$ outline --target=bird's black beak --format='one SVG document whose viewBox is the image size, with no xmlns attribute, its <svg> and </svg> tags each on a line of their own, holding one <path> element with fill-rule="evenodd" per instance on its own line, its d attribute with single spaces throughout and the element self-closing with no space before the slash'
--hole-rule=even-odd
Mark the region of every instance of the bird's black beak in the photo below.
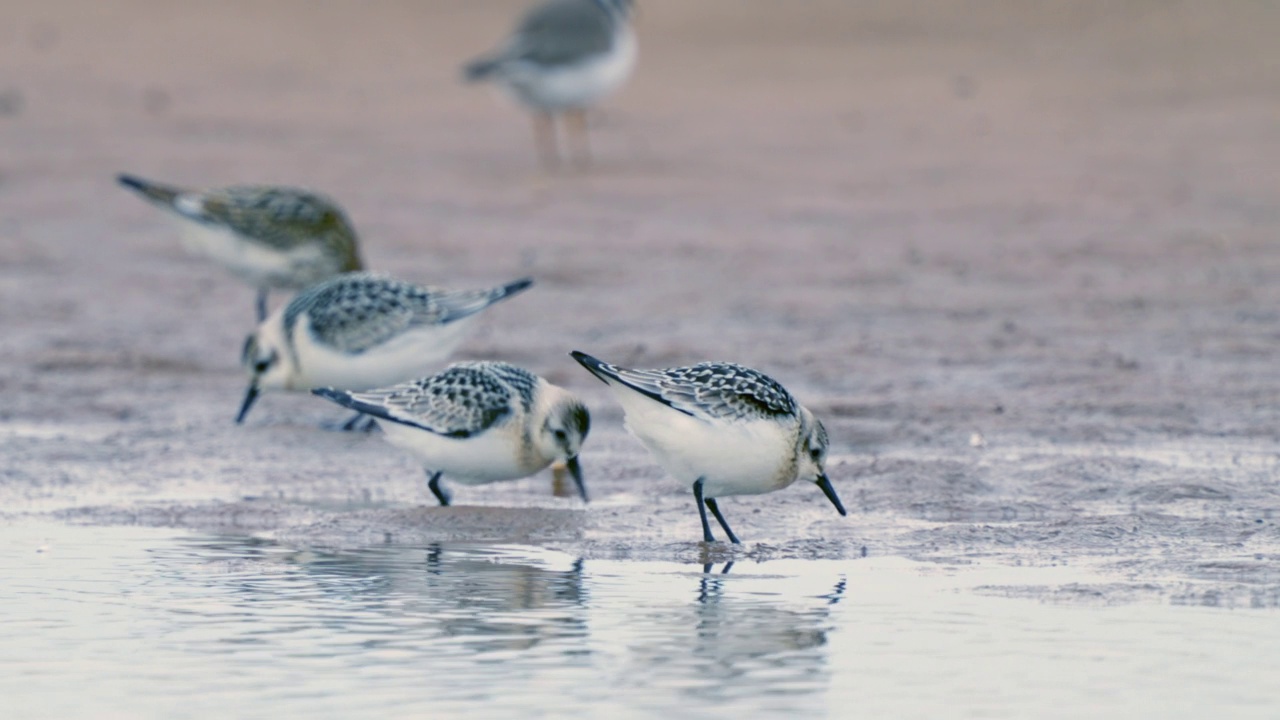
<svg viewBox="0 0 1280 720">
<path fill-rule="evenodd" d="M 828 477 L 824 474 L 818 476 L 816 483 L 828 499 L 835 507 L 841 516 L 847 516 L 847 513 Z"/>
<path fill-rule="evenodd" d="M 574 456 L 566 461 L 566 467 L 574 480 L 583 501 L 588 503 L 588 495 L 585 486 L 581 468 L 578 457 Z"/>
<path fill-rule="evenodd" d="M 249 411 L 260 394 L 260 391 L 256 382 L 251 382 L 248 387 L 238 414 L 235 420 L 236 424 L 242 424 Z"/>
</svg>

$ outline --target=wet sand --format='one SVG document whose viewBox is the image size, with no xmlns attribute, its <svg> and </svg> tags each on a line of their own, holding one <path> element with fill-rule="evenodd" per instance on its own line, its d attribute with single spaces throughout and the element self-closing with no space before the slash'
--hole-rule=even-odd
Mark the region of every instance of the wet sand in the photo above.
<svg viewBox="0 0 1280 720">
<path fill-rule="evenodd" d="M 1280 87 L 1274 83 L 1280 10 L 1256 4 L 807 2 L 802 16 L 768 1 L 643 2 L 640 67 L 633 83 L 595 117 L 595 170 L 548 175 L 536 167 L 527 119 L 488 92 L 458 83 L 459 64 L 501 38 L 520 2 L 154 3 L 57 1 L 6 5 L 0 44 L 0 507 L 8 517 L 51 514 L 74 522 L 151 524 L 271 534 L 287 542 L 333 546 L 468 539 L 544 543 L 590 557 L 668 559 L 900 556 L 946 563 L 1071 564 L 1097 568 L 1099 583 L 1064 587 L 999 587 L 990 592 L 1110 602 L 1146 597 L 1207 604 L 1280 606 L 1280 442 L 1280 249 Z M 486 316 L 460 356 L 519 362 L 584 395 L 596 421 L 583 458 L 593 504 L 550 497 L 547 477 L 457 492 L 458 508 L 434 509 L 420 469 L 377 437 L 317 430 L 341 414 L 313 397 L 266 396 L 244 428 L 231 423 L 245 381 L 236 360 L 252 318 L 252 291 L 179 248 L 172 225 L 112 182 L 118 171 L 195 185 L 269 181 L 315 187 L 341 199 L 361 233 L 369 266 L 419 281 L 467 287 L 533 275 L 539 286 Z M 812 486 L 722 504 L 745 547 L 701 547 L 693 502 L 622 428 L 618 405 L 566 355 L 573 348 L 634 366 L 731 359 L 772 373 L 827 422 L 834 447 L 830 473 L 852 516 L 840 519 Z"/>
</svg>

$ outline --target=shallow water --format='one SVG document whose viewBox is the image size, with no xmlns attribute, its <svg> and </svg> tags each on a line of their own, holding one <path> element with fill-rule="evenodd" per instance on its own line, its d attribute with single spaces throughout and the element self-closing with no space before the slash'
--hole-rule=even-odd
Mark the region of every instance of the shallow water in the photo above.
<svg viewBox="0 0 1280 720">
<path fill-rule="evenodd" d="M 457 545 L 378 548 L 336 553 L 289 549 L 261 539 L 200 535 L 171 530 L 21 524 L 0 527 L 0 626 L 0 697 L 10 718 L 301 716 L 315 717 L 621 717 L 706 715 L 744 717 L 768 710 L 791 716 L 999 717 L 1160 716 L 1273 716 L 1280 702 L 1273 661 L 1280 653 L 1280 616 L 1273 610 L 1195 608 L 1166 604 L 1082 606 L 993 597 L 974 588 L 1098 580 L 1087 568 L 949 568 L 880 557 L 854 561 L 777 561 L 706 567 L 670 563 L 585 560 L 534 547 Z"/>
</svg>

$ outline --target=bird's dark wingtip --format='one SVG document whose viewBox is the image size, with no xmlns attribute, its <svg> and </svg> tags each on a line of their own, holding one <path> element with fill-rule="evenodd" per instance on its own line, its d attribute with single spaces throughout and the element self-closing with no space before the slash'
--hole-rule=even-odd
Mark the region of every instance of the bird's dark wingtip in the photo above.
<svg viewBox="0 0 1280 720">
<path fill-rule="evenodd" d="M 329 387 L 324 387 L 320 388 L 313 388 L 311 391 L 312 394 L 329 400 L 344 406 L 351 407 L 351 398 L 348 392 Z"/>
<path fill-rule="evenodd" d="M 361 400 L 354 396 L 351 392 L 330 387 L 311 389 L 312 394 L 324 398 L 344 407 L 362 413 L 371 417 L 414 426 L 429 430 L 431 429 L 416 424 L 411 421 L 391 416 L 386 407 Z"/>
<path fill-rule="evenodd" d="M 609 378 L 616 377 L 607 364 L 590 355 L 580 351 L 575 350 L 570 352 L 570 356 L 595 376 L 603 382 L 607 382 Z"/>
<path fill-rule="evenodd" d="M 493 72 L 496 67 L 496 63 L 489 59 L 485 58 L 472 61 L 463 66 L 461 74 L 464 81 L 469 82 L 477 82 L 484 79 Z"/>
<path fill-rule="evenodd" d="M 145 200 L 163 206 L 172 206 L 179 195 L 183 193 L 183 189 L 176 187 L 154 182 L 129 174 L 121 173 L 116 176 L 117 183 L 136 192 Z"/>
<path fill-rule="evenodd" d="M 147 181 L 132 175 L 121 173 L 116 176 L 117 182 L 121 185 L 139 191 L 146 191 L 150 185 Z"/>
<path fill-rule="evenodd" d="M 523 291 L 534 285 L 534 279 L 530 277 L 526 277 L 514 281 L 504 286 L 504 295 L 509 296 Z"/>
</svg>

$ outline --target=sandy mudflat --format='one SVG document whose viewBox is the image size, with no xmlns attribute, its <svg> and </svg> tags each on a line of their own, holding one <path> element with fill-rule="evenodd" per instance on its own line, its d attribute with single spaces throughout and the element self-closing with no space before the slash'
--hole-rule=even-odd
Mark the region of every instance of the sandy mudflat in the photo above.
<svg viewBox="0 0 1280 720">
<path fill-rule="evenodd" d="M 1280 605 L 1280 362 L 1280 44 L 1280 10 L 1262 3 L 1062 2 L 644 1 L 638 76 L 597 118 L 595 171 L 549 176 L 536 168 L 526 119 L 489 93 L 457 82 L 458 65 L 504 34 L 518 2 L 78 2 L 4 3 L 0 45 L 0 504 L 9 516 L 52 513 L 80 522 L 135 522 L 271 532 L 287 542 L 341 544 L 450 538 L 539 541 L 594 556 L 700 559 L 694 504 L 622 429 L 617 404 L 565 355 L 573 348 L 636 366 L 732 359 L 773 373 L 826 421 L 834 442 L 831 473 L 852 514 L 841 520 L 811 486 L 722 504 L 751 557 L 897 555 L 945 562 L 1070 563 L 1099 569 L 1098 585 L 992 591 L 1110 600 L 1147 595 L 1194 603 Z M 596 418 L 584 460 L 595 501 L 588 510 L 549 495 L 547 477 L 456 494 L 462 508 L 434 509 L 416 465 L 373 437 L 317 430 L 339 413 L 313 397 L 266 397 L 245 428 L 230 423 L 244 383 L 236 358 L 252 316 L 251 291 L 179 249 L 171 224 L 111 182 L 117 171 L 197 185 L 253 181 L 310 185 L 340 198 L 363 233 L 368 264 L 414 280 L 463 286 L 534 275 L 539 286 L 487 316 L 461 355 L 517 361 L 583 393 Z"/>
</svg>

